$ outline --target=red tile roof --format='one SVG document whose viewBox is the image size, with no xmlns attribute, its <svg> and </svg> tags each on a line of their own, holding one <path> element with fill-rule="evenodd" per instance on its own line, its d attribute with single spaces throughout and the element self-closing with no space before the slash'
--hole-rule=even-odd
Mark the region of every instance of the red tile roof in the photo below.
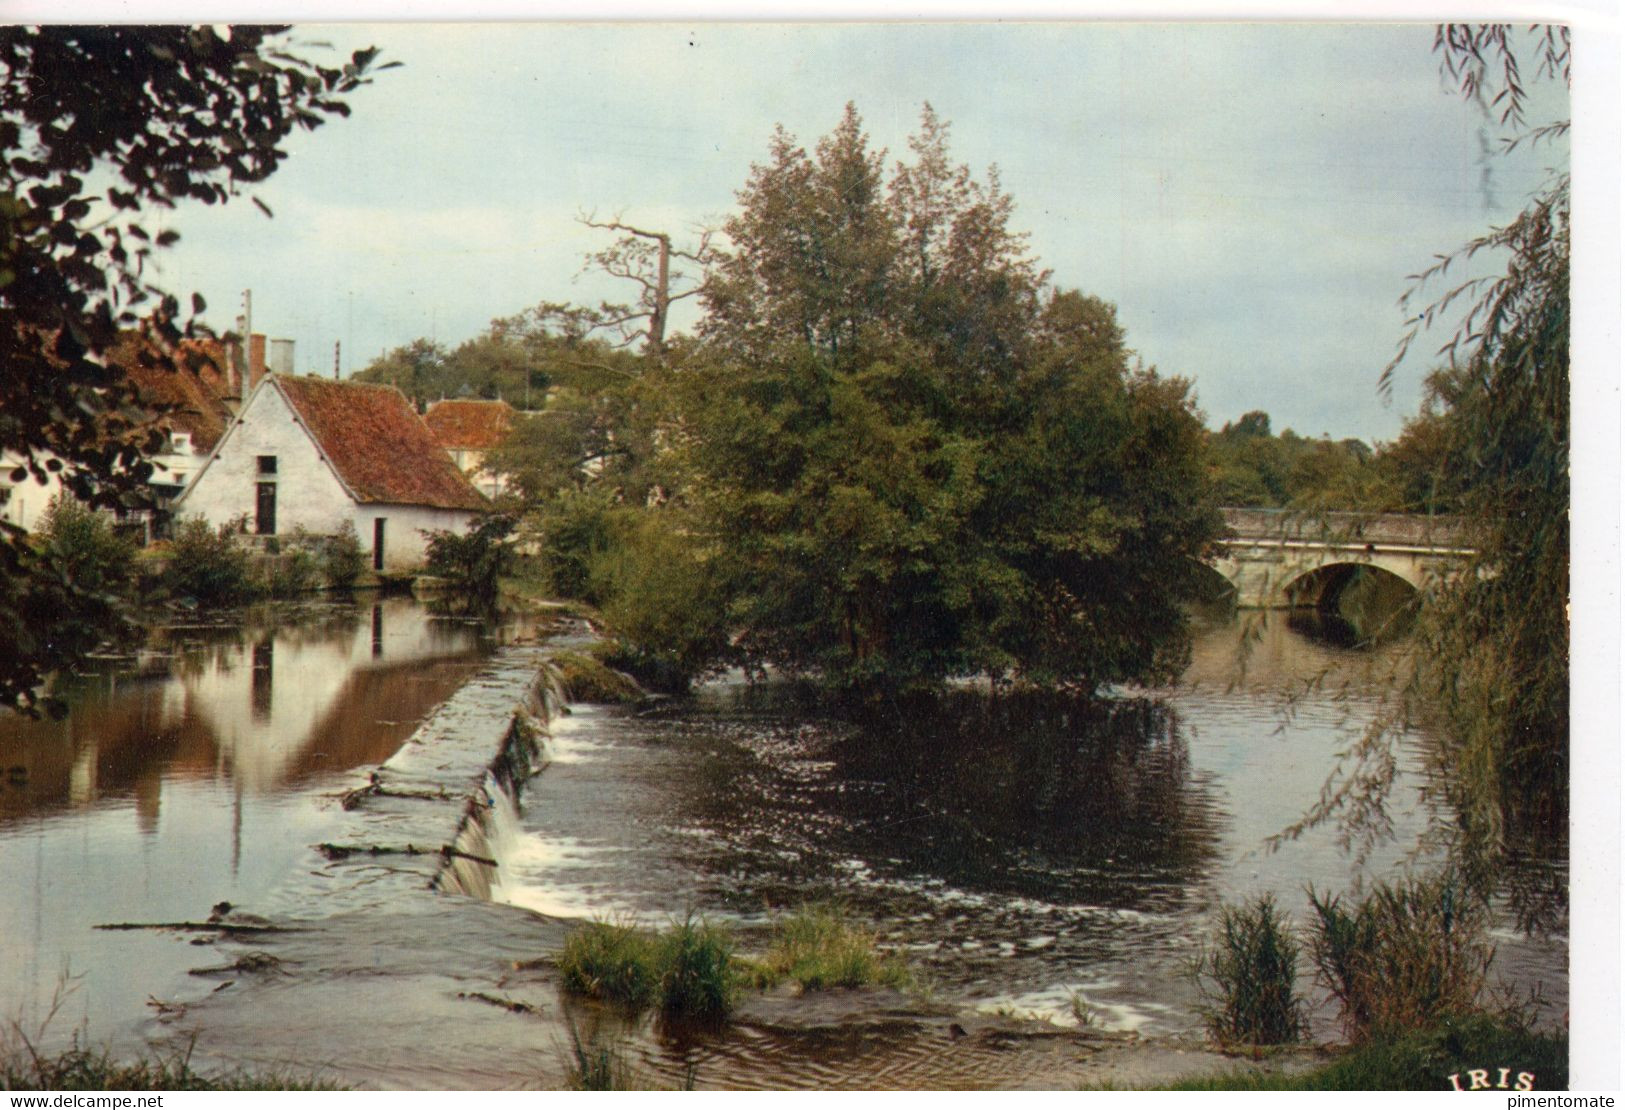
<svg viewBox="0 0 1625 1110">
<path fill-rule="evenodd" d="M 489 502 L 466 478 L 440 446 L 404 395 L 393 386 L 334 381 L 319 378 L 273 375 L 267 379 L 283 395 L 343 481 L 360 501 L 474 510 L 489 509 Z"/>
<path fill-rule="evenodd" d="M 189 433 L 197 450 L 210 451 L 223 434 L 231 415 L 222 399 L 230 388 L 223 347 L 214 341 L 184 340 L 174 353 L 175 369 L 153 364 L 163 357 L 157 348 L 145 339 L 133 334 L 125 336 L 107 355 L 108 364 L 118 369 L 142 405 L 167 409 L 160 417 L 161 423 L 173 431 Z"/>
<path fill-rule="evenodd" d="M 487 450 L 496 446 L 506 437 L 513 424 L 514 411 L 507 402 L 500 400 L 474 400 L 455 399 L 431 402 L 425 420 L 441 446 L 449 450 L 460 449 Z"/>
</svg>

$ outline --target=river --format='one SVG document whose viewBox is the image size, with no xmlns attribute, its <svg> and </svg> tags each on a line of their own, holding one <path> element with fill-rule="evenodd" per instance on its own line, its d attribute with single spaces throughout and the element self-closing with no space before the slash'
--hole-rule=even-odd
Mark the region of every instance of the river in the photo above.
<svg viewBox="0 0 1625 1110">
<path fill-rule="evenodd" d="M 1275 613 L 1245 634 L 1236 617 L 1203 619 L 1185 681 L 1167 692 L 1126 691 L 1094 708 L 955 697 L 933 712 L 861 727 L 816 713 L 786 688 L 723 677 L 686 698 L 629 707 L 578 706 L 552 723 L 548 766 L 525 786 L 522 809 L 503 843 L 496 901 L 568 920 L 616 915 L 658 924 L 692 911 L 732 925 L 745 949 L 761 945 L 774 915 L 809 903 L 837 903 L 913 963 L 936 1006 L 1070 1022 L 1078 998 L 1103 1029 L 1180 1036 L 1201 1026 L 1189 966 L 1221 903 L 1267 891 L 1304 921 L 1306 886 L 1339 891 L 1400 871 L 1427 820 L 1424 734 L 1405 737 L 1390 809 L 1394 835 L 1360 858 L 1342 847 L 1336 827 L 1316 828 L 1270 852 L 1264 844 L 1312 805 L 1334 760 L 1378 707 L 1394 648 L 1351 650 Z M 74 1033 L 93 1042 L 149 1039 L 169 1003 L 213 988 L 186 975 L 210 955 L 169 933 L 95 931 L 96 924 L 201 920 L 221 901 L 256 912 L 319 920 L 332 897 L 316 882 L 312 846 L 333 836 L 341 795 L 389 757 L 514 634 L 436 618 L 408 599 L 286 607 L 155 629 L 138 655 L 106 660 L 64 689 L 73 709 L 65 722 L 0 719 L 0 1016 L 53 1041 Z M 219 1059 L 306 1059 L 307 1049 L 281 1036 L 302 1013 L 303 1035 L 338 1059 L 352 1036 L 355 1082 L 393 1045 L 406 1085 L 509 1083 L 506 1061 L 427 1071 L 412 1041 L 449 988 L 398 991 L 402 1034 L 377 1050 L 345 1012 L 311 1020 L 311 1006 L 345 1006 L 357 987 L 229 993 L 186 1032 Z M 374 887 L 398 907 L 351 900 L 331 934 L 357 964 L 380 968 L 368 989 L 390 998 L 389 962 L 410 973 L 411 946 L 378 947 L 380 931 L 455 928 L 472 978 L 482 935 L 502 968 L 546 935 L 416 884 Z M 1531 939 L 1501 922 L 1495 973 L 1521 994 L 1538 988 L 1554 1022 L 1567 1004 L 1567 944 L 1563 929 Z M 778 1061 L 723 1058 L 713 1067 L 786 1079 Z M 1526 861 L 1548 886 L 1565 884 L 1565 858 Z M 282 942 L 314 967 L 321 931 Z M 1321 1009 L 1316 1032 L 1332 1035 L 1331 1013 Z M 468 1027 L 468 1053 L 490 1039 Z M 745 1053 L 778 1051 L 761 1039 Z"/>
<path fill-rule="evenodd" d="M 993 712 L 971 692 L 900 723 L 859 726 L 810 713 L 783 688 L 749 686 L 736 676 L 702 687 L 695 697 L 641 708 L 581 707 L 554 725 L 554 763 L 530 788 L 500 898 L 563 918 L 614 916 L 657 925 L 692 912 L 733 925 L 745 946 L 764 946 L 773 916 L 806 905 L 835 905 L 877 931 L 884 946 L 907 956 L 936 994 L 982 1009 L 1072 1023 L 1076 998 L 1103 1028 L 1167 1036 L 1199 1032 L 1201 1001 L 1189 972 L 1220 905 L 1268 892 L 1302 923 L 1311 917 L 1306 891 L 1347 892 L 1431 860 L 1411 855 L 1427 826 L 1425 734 L 1405 736 L 1388 810 L 1392 837 L 1353 851 L 1335 821 L 1271 848 L 1266 843 L 1309 811 L 1337 758 L 1377 711 L 1398 647 L 1350 650 L 1341 631 L 1275 613 L 1205 620 L 1182 685 L 1167 692 L 1119 691 L 1115 701 L 1082 708 L 1057 699 L 1013 700 Z M 1526 939 L 1501 915 L 1497 974 L 1522 997 L 1537 991 L 1551 1021 L 1567 1006 L 1567 945 L 1562 933 Z M 1526 861 L 1561 887 L 1562 859 Z M 1334 1011 L 1319 1008 L 1315 1032 L 1335 1036 Z"/>
</svg>

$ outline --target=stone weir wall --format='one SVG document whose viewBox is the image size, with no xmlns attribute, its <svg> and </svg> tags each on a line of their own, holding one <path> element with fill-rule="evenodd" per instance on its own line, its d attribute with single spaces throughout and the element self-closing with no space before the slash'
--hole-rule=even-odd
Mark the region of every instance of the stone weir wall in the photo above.
<svg viewBox="0 0 1625 1110">
<path fill-rule="evenodd" d="M 317 869 L 319 897 L 312 898 L 309 883 L 293 882 L 284 901 L 267 909 L 293 917 L 326 916 L 338 910 L 374 905 L 402 884 L 489 899 L 500 880 L 500 859 L 505 841 L 517 833 L 517 804 L 524 782 L 546 764 L 548 725 L 564 703 L 547 648 L 536 644 L 505 648 L 430 716 L 396 753 L 342 798 L 342 811 L 317 849 L 325 862 Z"/>
</svg>

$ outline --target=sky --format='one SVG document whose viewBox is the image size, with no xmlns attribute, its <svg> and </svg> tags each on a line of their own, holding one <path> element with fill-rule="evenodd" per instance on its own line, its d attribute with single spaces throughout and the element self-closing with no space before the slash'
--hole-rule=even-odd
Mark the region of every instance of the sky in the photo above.
<svg viewBox="0 0 1625 1110">
<path fill-rule="evenodd" d="M 213 327 L 232 328 L 251 289 L 254 331 L 295 341 L 297 370 L 331 374 L 337 341 L 344 374 L 420 336 L 452 346 L 541 301 L 629 299 L 629 291 L 581 272 L 584 255 L 608 240 L 577 220 L 593 212 L 684 235 L 724 220 L 778 123 L 810 147 L 854 101 L 873 145 L 900 157 L 927 101 L 951 124 L 951 154 L 980 174 L 994 163 L 1016 204 L 1014 222 L 1055 283 L 1115 302 L 1132 350 L 1163 373 L 1188 377 L 1211 427 L 1258 408 L 1301 434 L 1391 441 L 1417 408 L 1435 337 L 1402 365 L 1390 400 L 1377 387 L 1406 322 L 1397 302 L 1412 272 L 1514 215 L 1568 155 L 1566 145 L 1498 154 L 1503 129 L 1441 81 L 1430 25 L 1276 24 L 1067 24 L 441 24 L 299 25 L 292 38 L 333 59 L 370 44 L 401 64 L 350 97 L 354 115 L 292 138 L 284 168 L 250 191 L 275 212 L 269 220 L 244 197 L 224 208 L 182 207 L 166 219 L 183 237 L 162 261 L 161 280 L 175 293 L 202 292 Z M 1531 123 L 1568 117 L 1567 91 L 1546 82 L 1531 113 Z"/>
</svg>

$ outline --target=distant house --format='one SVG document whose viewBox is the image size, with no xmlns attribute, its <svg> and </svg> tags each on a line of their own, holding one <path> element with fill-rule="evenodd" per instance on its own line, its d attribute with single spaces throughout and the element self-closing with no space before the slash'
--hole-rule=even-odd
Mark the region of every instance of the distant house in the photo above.
<svg viewBox="0 0 1625 1110">
<path fill-rule="evenodd" d="M 175 508 L 178 514 L 199 515 L 216 526 L 247 518 L 250 532 L 263 536 L 286 534 L 298 528 L 317 534 L 334 534 L 351 524 L 377 570 L 411 570 L 423 566 L 427 530 L 461 531 L 490 503 L 457 468 L 403 394 L 393 387 L 270 373 L 252 392 Z"/>
<path fill-rule="evenodd" d="M 514 425 L 515 410 L 504 400 L 451 399 L 430 403 L 425 418 L 438 443 L 448 452 L 456 465 L 487 496 L 494 497 L 503 490 L 504 484 L 500 477 L 479 471 L 487 453 L 503 442 Z"/>
<path fill-rule="evenodd" d="M 223 434 L 242 395 L 243 359 L 217 340 L 185 340 L 170 353 L 176 368 L 154 365 L 160 354 L 151 342 L 132 332 L 125 335 L 105 356 L 105 365 L 115 370 L 134 393 L 136 404 L 152 413 L 152 421 L 165 433 L 162 446 L 146 458 L 155 467 L 149 483 L 160 509 L 153 520 L 145 513 L 118 514 L 119 525 L 135 527 L 148 539 L 163 527 L 164 507 L 185 488 Z M 50 502 L 63 490 L 57 473 L 48 471 L 43 484 L 31 476 L 12 483 L 10 473 L 22 460 L 7 452 L 0 460 L 0 519 L 29 530 L 37 528 Z M 262 356 L 258 364 L 248 363 L 251 384 L 263 371 L 263 337 L 256 336 Z"/>
</svg>

